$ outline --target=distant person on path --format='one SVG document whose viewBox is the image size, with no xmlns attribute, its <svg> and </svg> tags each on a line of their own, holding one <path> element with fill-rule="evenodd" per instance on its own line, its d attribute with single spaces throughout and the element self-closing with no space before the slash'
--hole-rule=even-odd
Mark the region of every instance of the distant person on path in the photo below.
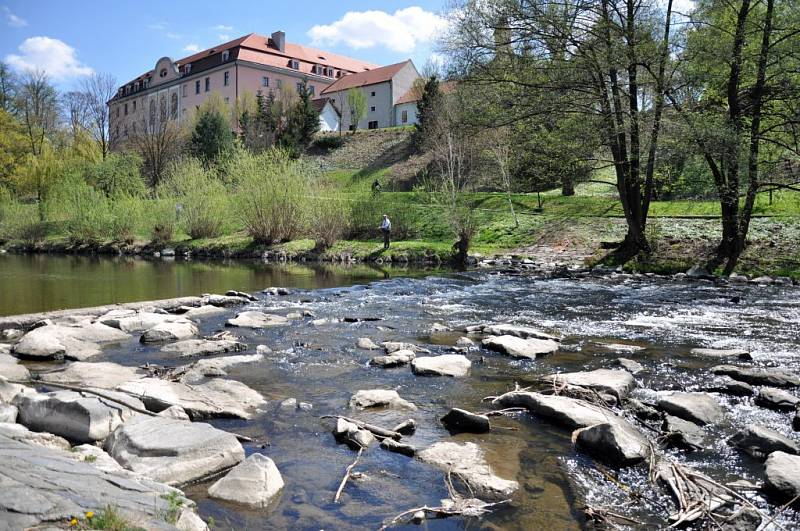
<svg viewBox="0 0 800 531">
<path fill-rule="evenodd" d="M 381 190 L 381 186 L 378 180 L 377 179 L 373 182 L 372 187 L 372 192 L 373 194 L 377 194 L 382 191 Z"/>
<path fill-rule="evenodd" d="M 391 222 L 388 215 L 384 214 L 382 220 L 380 227 L 381 232 L 383 233 L 384 243 L 384 250 L 388 249 L 390 244 Z"/>
</svg>

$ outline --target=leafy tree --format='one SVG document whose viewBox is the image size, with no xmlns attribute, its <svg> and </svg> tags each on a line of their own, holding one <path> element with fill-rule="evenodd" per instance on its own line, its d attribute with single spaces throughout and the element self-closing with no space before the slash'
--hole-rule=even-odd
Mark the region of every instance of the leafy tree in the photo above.
<svg viewBox="0 0 800 531">
<path fill-rule="evenodd" d="M 16 77 L 10 67 L 4 62 L 0 61 L 0 110 L 10 113 L 14 110 L 15 91 L 16 89 L 17 81 Z"/>
<path fill-rule="evenodd" d="M 0 109 L 0 185 L 9 183 L 17 168 L 24 160 L 29 147 L 22 125 L 10 114 L 4 110 Z"/>
<path fill-rule="evenodd" d="M 146 193 L 146 188 L 144 180 L 140 172 L 142 161 L 139 156 L 131 152 L 124 152 L 120 153 L 112 153 L 100 162 L 88 165 L 85 170 L 85 180 L 92 186 L 101 191 L 108 197 L 114 197 L 122 195 L 134 197 L 143 197 Z"/>
<path fill-rule="evenodd" d="M 367 100 L 364 92 L 357 88 L 352 88 L 347 91 L 347 103 L 349 111 L 350 123 L 350 127 L 353 132 L 357 130 L 359 122 L 366 116 L 367 108 Z"/>
<path fill-rule="evenodd" d="M 227 119 L 217 110 L 213 108 L 201 108 L 200 112 L 190 138 L 189 145 L 189 152 L 207 165 L 214 163 L 222 156 L 231 152 L 234 147 L 234 137 Z"/>
</svg>

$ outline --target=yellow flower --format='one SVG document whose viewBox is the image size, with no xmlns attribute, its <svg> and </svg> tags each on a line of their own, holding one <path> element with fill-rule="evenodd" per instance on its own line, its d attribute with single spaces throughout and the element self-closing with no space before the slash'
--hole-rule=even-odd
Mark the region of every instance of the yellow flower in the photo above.
<svg viewBox="0 0 800 531">
<path fill-rule="evenodd" d="M 93 518 L 94 514 L 93 511 L 89 511 L 87 512 L 86 513 L 86 518 L 90 519 Z"/>
<path fill-rule="evenodd" d="M 74 518 L 70 521 L 70 525 L 73 526 L 77 526 L 78 522 L 77 518 Z"/>
</svg>

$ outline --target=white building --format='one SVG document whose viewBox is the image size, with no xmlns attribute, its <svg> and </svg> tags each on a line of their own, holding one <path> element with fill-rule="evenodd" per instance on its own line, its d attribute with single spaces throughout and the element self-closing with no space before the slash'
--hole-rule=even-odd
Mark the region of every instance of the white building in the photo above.
<svg viewBox="0 0 800 531">
<path fill-rule="evenodd" d="M 316 109 L 319 113 L 320 123 L 320 132 L 332 132 L 339 131 L 340 121 L 340 116 L 338 110 L 334 107 L 333 100 L 326 97 L 313 100 L 313 103 Z"/>
</svg>

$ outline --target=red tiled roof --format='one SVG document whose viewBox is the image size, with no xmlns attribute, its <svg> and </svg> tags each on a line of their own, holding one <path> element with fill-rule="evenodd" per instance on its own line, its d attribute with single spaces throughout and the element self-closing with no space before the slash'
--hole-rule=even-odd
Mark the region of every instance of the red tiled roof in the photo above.
<svg viewBox="0 0 800 531">
<path fill-rule="evenodd" d="M 388 81 L 394 77 L 410 60 L 403 62 L 344 76 L 323 90 L 322 94 L 332 93 L 356 87 L 366 86 Z"/>
<path fill-rule="evenodd" d="M 332 98 L 323 97 L 312 100 L 312 104 L 316 110 L 316 111 L 321 113 L 325 106 L 329 101 L 333 102 Z M 337 109 L 332 103 L 332 106 L 337 115 L 339 114 Z"/>
<path fill-rule="evenodd" d="M 414 85 L 397 101 L 397 104 L 402 104 L 415 102 L 420 100 L 422 95 L 421 87 Z M 440 82 L 440 91 L 444 94 L 448 94 L 454 91 L 456 87 L 456 83 L 453 81 L 446 81 L 444 82 Z"/>
</svg>

